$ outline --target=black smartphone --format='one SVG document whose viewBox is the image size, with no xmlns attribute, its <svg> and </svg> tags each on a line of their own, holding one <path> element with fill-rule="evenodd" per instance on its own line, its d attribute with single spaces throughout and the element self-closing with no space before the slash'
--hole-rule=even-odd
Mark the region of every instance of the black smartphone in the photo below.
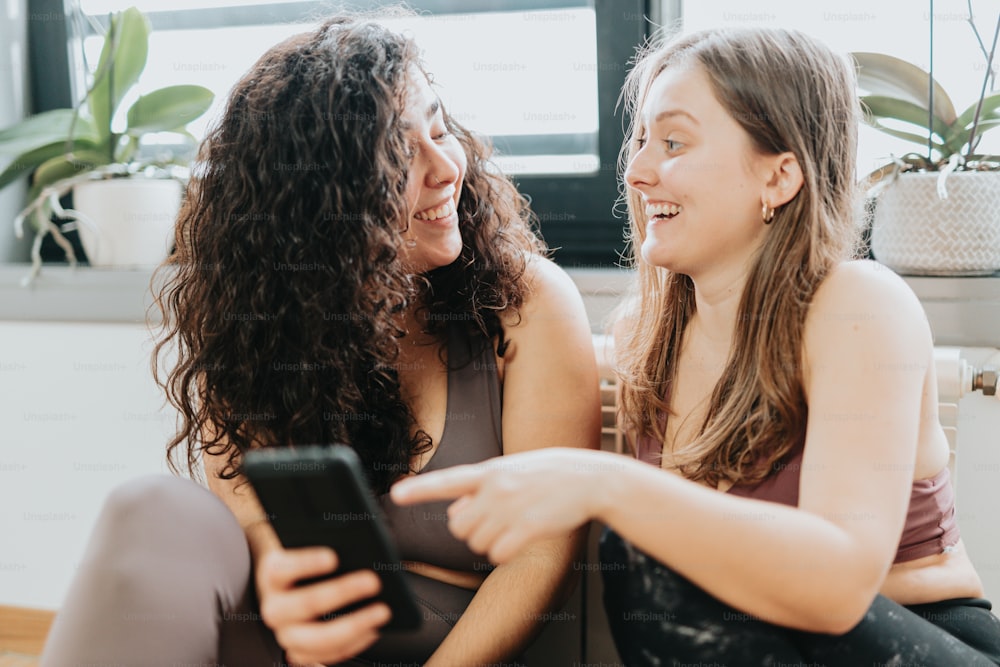
<svg viewBox="0 0 1000 667">
<path fill-rule="evenodd" d="M 385 602 L 391 609 L 392 617 L 382 630 L 413 630 L 420 626 L 421 616 L 413 594 L 405 578 L 397 549 L 376 508 L 376 503 L 362 470 L 360 459 L 350 447 L 343 445 L 311 445 L 291 448 L 254 449 L 244 455 L 243 472 L 253 487 L 278 537 L 285 548 L 329 546 L 336 552 L 339 562 L 337 570 L 329 575 L 301 581 L 301 585 L 361 569 L 373 569 L 381 580 L 381 591 L 376 597 L 337 611 L 334 615 L 347 613 L 377 600 Z"/>
</svg>

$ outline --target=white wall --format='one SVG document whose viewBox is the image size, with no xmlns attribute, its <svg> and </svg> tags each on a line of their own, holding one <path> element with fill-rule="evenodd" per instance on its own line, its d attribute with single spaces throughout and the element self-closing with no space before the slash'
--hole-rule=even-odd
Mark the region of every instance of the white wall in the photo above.
<svg viewBox="0 0 1000 667">
<path fill-rule="evenodd" d="M 101 504 L 108 491 L 122 481 L 145 473 L 166 471 L 163 454 L 167 437 L 173 428 L 172 416 L 161 410 L 162 400 L 149 371 L 149 336 L 141 325 L 111 324 L 0 322 L 0 499 L 0 604 L 57 609 L 76 567 Z"/>
</svg>

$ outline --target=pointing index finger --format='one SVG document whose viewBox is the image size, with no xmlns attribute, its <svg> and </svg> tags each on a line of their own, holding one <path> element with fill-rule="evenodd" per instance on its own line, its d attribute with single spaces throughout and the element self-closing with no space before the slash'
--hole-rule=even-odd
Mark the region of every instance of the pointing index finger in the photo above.
<svg viewBox="0 0 1000 667">
<path fill-rule="evenodd" d="M 392 500 L 398 504 L 404 505 L 457 498 L 471 493 L 477 490 L 484 480 L 488 469 L 480 465 L 462 465 L 446 469 L 408 477 L 395 483 L 390 490 Z"/>
</svg>

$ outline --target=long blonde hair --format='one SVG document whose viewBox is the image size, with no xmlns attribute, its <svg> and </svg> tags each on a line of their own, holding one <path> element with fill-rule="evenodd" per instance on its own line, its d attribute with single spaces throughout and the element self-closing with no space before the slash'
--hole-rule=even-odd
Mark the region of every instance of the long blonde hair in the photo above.
<svg viewBox="0 0 1000 667">
<path fill-rule="evenodd" d="M 800 364 L 803 330 L 807 309 L 820 283 L 835 265 L 849 258 L 860 247 L 855 219 L 855 164 L 859 109 L 853 72 L 846 61 L 818 42 L 798 32 L 778 29 L 707 30 L 643 49 L 621 95 L 632 121 L 618 161 L 621 174 L 632 158 L 641 128 L 638 117 L 654 79 L 668 67 L 696 65 L 706 71 L 717 99 L 750 136 L 754 148 L 764 155 L 792 151 L 801 167 L 804 184 L 796 196 L 777 211 L 747 277 L 739 308 L 730 356 L 710 399 L 705 420 L 691 445 L 673 453 L 672 460 L 686 477 L 715 484 L 724 478 L 736 483 L 762 480 L 781 457 L 804 438 L 807 416 Z M 685 327 L 696 309 L 691 278 L 635 259 L 645 237 L 646 217 L 639 193 L 627 192 L 631 262 L 637 269 L 637 293 L 628 328 L 615 344 L 622 391 L 621 409 L 624 425 L 635 437 L 664 442 L 671 388 Z"/>
</svg>

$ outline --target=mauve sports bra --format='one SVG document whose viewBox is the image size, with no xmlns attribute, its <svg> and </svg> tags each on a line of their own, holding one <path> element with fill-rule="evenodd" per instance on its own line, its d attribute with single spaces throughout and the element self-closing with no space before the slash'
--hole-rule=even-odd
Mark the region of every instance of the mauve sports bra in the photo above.
<svg viewBox="0 0 1000 667">
<path fill-rule="evenodd" d="M 471 464 L 502 455 L 501 404 L 501 390 L 494 351 L 490 342 L 480 337 L 473 338 L 460 326 L 452 323 L 448 328 L 448 381 L 445 425 L 436 450 L 420 472 L 436 470 L 462 464 Z M 469 550 L 465 543 L 456 539 L 448 530 L 446 510 L 451 501 L 441 501 L 402 507 L 395 504 L 387 494 L 380 497 L 379 501 L 389 528 L 395 539 L 403 560 L 416 561 L 454 570 L 488 573 L 493 567 L 486 558 Z"/>
<path fill-rule="evenodd" d="M 893 562 L 898 563 L 945 552 L 957 544 L 960 535 L 955 513 L 955 496 L 950 480 L 949 470 L 946 466 L 935 477 L 913 481 L 907 516 L 895 558 Z M 774 472 L 757 484 L 735 485 L 726 492 L 732 495 L 753 498 L 798 507 L 800 475 L 805 443 L 800 443 L 773 465 Z M 656 449 L 650 437 L 640 439 L 638 458 L 656 466 Z"/>
</svg>

